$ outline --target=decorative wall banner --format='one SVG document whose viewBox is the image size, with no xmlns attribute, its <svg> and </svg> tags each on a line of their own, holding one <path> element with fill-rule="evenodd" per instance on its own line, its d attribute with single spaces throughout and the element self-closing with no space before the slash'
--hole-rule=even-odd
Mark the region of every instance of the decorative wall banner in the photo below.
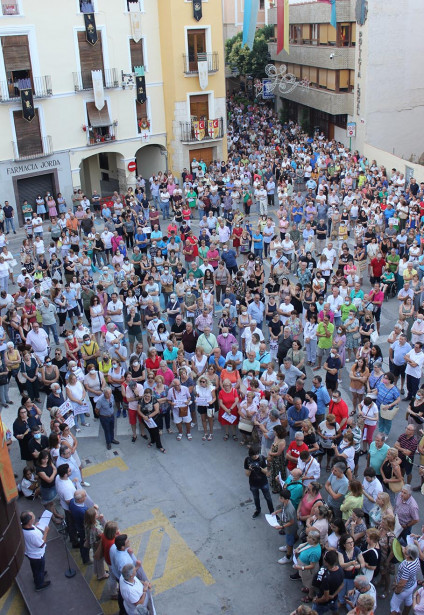
<svg viewBox="0 0 424 615">
<path fill-rule="evenodd" d="M 289 0 L 278 0 L 277 9 L 277 55 L 284 49 L 289 54 Z"/>
<path fill-rule="evenodd" d="M 202 18 L 202 0 L 193 0 L 193 16 L 196 21 L 200 21 Z"/>
<path fill-rule="evenodd" d="M 31 122 L 35 116 L 34 104 L 33 103 L 33 93 L 32 88 L 28 88 L 20 91 L 22 108 L 22 114 L 23 118 L 29 122 Z"/>
<path fill-rule="evenodd" d="M 208 120 L 208 133 L 209 137 L 214 138 L 218 138 L 219 134 L 219 121 L 218 119 L 214 119 L 212 120 Z"/>
<path fill-rule="evenodd" d="M 129 13 L 130 18 L 130 22 L 131 34 L 133 39 L 137 44 L 141 40 L 142 36 L 142 13 L 138 11 Z"/>
<path fill-rule="evenodd" d="M 96 26 L 94 13 L 85 13 L 84 18 L 86 33 L 86 39 L 88 43 L 94 46 L 98 42 L 98 38 Z"/>
<path fill-rule="evenodd" d="M 336 3 L 336 0 L 318 0 L 318 2 L 326 3 L 331 5 L 331 13 L 330 22 L 331 24 L 335 29 L 337 26 Z"/>
<path fill-rule="evenodd" d="M 201 89 L 204 90 L 207 88 L 208 84 L 208 61 L 206 60 L 200 60 L 202 61 L 198 61 L 198 68 L 199 84 Z"/>
<path fill-rule="evenodd" d="M 204 139 L 205 135 L 205 122 L 206 121 L 203 120 L 199 121 L 192 121 L 194 134 L 195 138 L 200 141 Z"/>
<path fill-rule="evenodd" d="M 142 66 L 140 67 L 135 67 L 136 85 L 136 99 L 139 104 L 144 104 L 147 99 L 146 87 L 144 67 Z"/>
<path fill-rule="evenodd" d="M 242 46 L 247 45 L 251 51 L 252 50 L 256 29 L 259 7 L 259 0 L 245 0 L 244 7 L 243 34 L 242 42 Z"/>
<path fill-rule="evenodd" d="M 92 72 L 91 70 L 94 95 L 94 100 L 96 108 L 100 111 L 104 107 L 105 103 L 104 87 L 103 80 L 103 70 L 96 70 Z"/>
</svg>

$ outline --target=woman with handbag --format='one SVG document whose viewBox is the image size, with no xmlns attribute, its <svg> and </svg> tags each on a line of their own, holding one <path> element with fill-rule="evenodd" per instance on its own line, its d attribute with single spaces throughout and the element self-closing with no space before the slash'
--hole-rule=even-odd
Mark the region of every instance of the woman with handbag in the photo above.
<svg viewBox="0 0 424 615">
<path fill-rule="evenodd" d="M 23 383 L 29 397 L 38 403 L 42 402 L 39 396 L 38 361 L 33 357 L 29 351 L 25 350 L 23 353 L 23 358 L 20 367 L 20 374 L 22 374 Z"/>
<path fill-rule="evenodd" d="M 350 376 L 350 387 L 349 389 L 352 394 L 352 399 L 353 409 L 350 415 L 356 415 L 358 408 L 362 401 L 365 393 L 365 386 L 368 380 L 370 373 L 364 358 L 359 358 L 353 365 L 350 371 L 349 378 Z"/>
<path fill-rule="evenodd" d="M 157 449 L 164 453 L 166 452 L 162 445 L 159 432 L 159 428 L 156 423 L 155 419 L 160 413 L 160 409 L 159 404 L 156 398 L 152 393 L 152 389 L 146 388 L 142 398 L 139 402 L 137 413 L 142 419 L 149 433 L 151 441 L 147 444 L 150 449 L 155 444 Z"/>
<path fill-rule="evenodd" d="M 367 545 L 367 549 L 362 552 L 362 556 L 364 561 L 364 565 L 362 569 L 362 574 L 367 578 L 369 582 L 372 582 L 373 578 L 377 576 L 379 572 L 379 565 L 381 557 L 380 552 L 380 547 L 379 543 L 380 535 L 378 530 L 374 528 L 370 528 L 366 531 L 366 535 L 365 537 Z"/>
<path fill-rule="evenodd" d="M 225 430 L 224 441 L 229 440 L 229 428 L 231 427 L 233 434 L 233 440 L 237 442 L 236 428 L 239 417 L 238 412 L 240 399 L 237 390 L 232 387 L 232 383 L 226 378 L 222 383 L 222 388 L 218 395 L 219 411 L 218 420 Z M 233 417 L 233 419 L 229 420 L 224 416 Z"/>
<path fill-rule="evenodd" d="M 401 468 L 401 461 L 398 455 L 397 449 L 393 448 L 389 448 L 387 452 L 386 457 L 380 469 L 380 474 L 383 479 L 384 486 L 392 492 L 397 493 L 401 491 L 404 485 Z"/>
<path fill-rule="evenodd" d="M 420 437 L 419 431 L 422 426 L 424 422 L 424 389 L 419 389 L 414 399 L 410 401 L 406 414 L 407 416 L 408 424 L 413 425 L 415 432 L 415 437 Z"/>
<path fill-rule="evenodd" d="M 85 421 L 85 415 L 84 413 L 88 411 L 88 394 L 83 384 L 78 380 L 74 373 L 70 373 L 66 387 L 66 393 L 67 397 L 72 404 L 74 416 L 76 432 L 80 432 L 81 430 L 78 425 L 79 423 L 85 427 L 89 427 L 91 425 Z"/>
<path fill-rule="evenodd" d="M 103 544 L 101 539 L 105 525 L 104 516 L 93 506 L 85 511 L 84 518 L 85 540 L 85 547 L 93 550 L 93 555 L 94 573 L 96 574 L 98 582 L 99 581 L 109 578 L 109 573 L 105 571 L 104 563 L 105 563 L 103 552 Z"/>
<path fill-rule="evenodd" d="M 241 403 L 239 409 L 239 430 L 242 436 L 241 446 L 251 444 L 255 432 L 253 422 L 258 412 L 258 404 L 255 393 L 252 391 L 247 391 L 246 397 Z"/>
<path fill-rule="evenodd" d="M 371 527 L 375 527 L 379 528 L 382 520 L 385 516 L 390 515 L 394 516 L 394 510 L 391 503 L 389 494 L 385 492 L 380 492 L 377 497 L 375 505 L 372 508 L 369 513 L 369 519 Z"/>
<path fill-rule="evenodd" d="M 339 564 L 343 571 L 344 575 L 344 582 L 342 590 L 338 593 L 339 606 L 346 606 L 345 597 L 348 592 L 354 589 L 354 580 L 360 569 L 364 567 L 365 563 L 360 548 L 356 546 L 353 537 L 349 534 L 345 534 L 340 537 L 338 552 Z"/>
<path fill-rule="evenodd" d="M 202 440 L 205 441 L 212 441 L 213 437 L 213 429 L 216 395 L 215 388 L 204 375 L 200 376 L 196 385 L 194 388 L 195 400 L 197 411 L 201 417 L 204 433 Z"/>
<path fill-rule="evenodd" d="M 384 599 L 388 594 L 390 586 L 391 576 L 395 574 L 395 560 L 392 547 L 395 536 L 395 523 L 396 521 L 394 515 L 387 513 L 382 517 L 379 529 L 380 564 L 380 573 L 381 577 L 380 584 L 383 588 L 384 593 L 380 593 L 378 597 Z"/>
<path fill-rule="evenodd" d="M 308 534 L 305 542 L 299 545 L 294 551 L 296 558 L 296 564 L 293 565 L 294 570 L 297 571 L 301 578 L 303 586 L 301 590 L 306 595 L 300 600 L 304 603 L 308 603 L 313 601 L 314 593 L 312 586 L 313 577 L 318 569 L 321 556 L 320 533 L 316 530 L 311 530 Z M 298 578 L 296 573 L 290 577 L 294 579 Z"/>
<path fill-rule="evenodd" d="M 376 402 L 380 415 L 378 427 L 379 431 L 386 436 L 388 436 L 390 432 L 393 420 L 399 410 L 400 392 L 394 383 L 395 379 L 394 375 L 390 372 L 386 372 L 381 380 L 377 385 L 377 395 Z"/>
</svg>

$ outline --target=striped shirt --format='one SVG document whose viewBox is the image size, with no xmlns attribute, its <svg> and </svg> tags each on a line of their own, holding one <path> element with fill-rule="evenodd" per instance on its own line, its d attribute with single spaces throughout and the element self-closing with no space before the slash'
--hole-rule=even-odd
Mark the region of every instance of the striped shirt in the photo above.
<svg viewBox="0 0 424 615">
<path fill-rule="evenodd" d="M 406 583 L 404 587 L 404 590 L 412 588 L 416 583 L 418 569 L 420 568 L 420 562 L 419 557 L 413 561 L 404 560 L 400 565 L 398 569 L 396 579 L 396 584 L 401 580 L 406 580 Z"/>
</svg>

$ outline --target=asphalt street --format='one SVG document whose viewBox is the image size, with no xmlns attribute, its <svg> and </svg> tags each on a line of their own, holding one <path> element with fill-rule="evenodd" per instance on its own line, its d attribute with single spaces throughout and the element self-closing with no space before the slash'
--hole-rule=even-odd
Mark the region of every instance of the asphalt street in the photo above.
<svg viewBox="0 0 424 615">
<path fill-rule="evenodd" d="M 146 441 L 140 438 L 132 444 L 127 419 L 120 417 L 117 422 L 117 437 L 120 443 L 110 451 L 106 450 L 103 434 L 98 423 L 94 422 L 78 435 L 78 451 L 86 467 L 85 474 L 90 484 L 88 492 L 99 505 L 106 519 L 118 521 L 121 532 L 128 529 L 134 549 L 154 582 L 158 615 L 184 615 L 197 612 L 201 615 L 290 612 L 300 604 L 300 583 L 290 580 L 291 567 L 278 565 L 279 554 L 278 547 L 283 544 L 282 537 L 266 523 L 263 515 L 254 521 L 251 517 L 254 508 L 243 466 L 246 449 L 230 439 L 225 443 L 218 428 L 213 442 L 202 442 L 200 432 L 194 429 L 193 440 L 177 442 L 174 435 L 163 434 L 163 442 L 167 452 L 164 456 L 154 449 L 148 449 Z M 387 337 L 397 319 L 398 309 L 397 298 L 383 304 L 380 344 L 384 357 L 384 369 L 388 368 L 388 352 Z M 17 388 L 12 385 L 10 391 L 14 406 L 2 412 L 2 419 L 10 428 L 16 416 L 19 399 Z M 116 603 L 106 601 L 107 595 L 101 584 L 92 583 L 93 587 L 101 602 L 105 613 L 116 613 Z M 404 401 L 394 423 L 388 442 L 393 444 L 405 425 Z M 349 400 L 349 362 L 342 375 L 341 391 L 345 400 Z M 19 458 L 19 447 L 14 443 L 10 457 L 19 476 L 24 465 Z M 23 234 L 22 229 L 17 236 L 10 236 L 9 250 L 18 255 Z M 0 603 L 0 614 L 10 613 L 13 594 Z M 87 566 L 85 575 L 89 583 L 93 575 L 92 566 Z M 307 367 L 307 384 L 311 384 L 312 372 Z M 360 472 L 365 464 L 365 457 L 360 459 Z M 43 418 L 47 427 L 49 417 L 45 411 Z M 327 477 L 324 471 L 320 479 L 323 485 Z M 414 494 L 421 506 L 422 494 Z M 378 612 L 382 612 L 383 602 L 379 602 Z M 262 513 L 267 511 L 263 501 Z M 413 484 L 418 482 L 415 472 Z M 270 268 L 265 261 L 266 272 Z"/>
</svg>

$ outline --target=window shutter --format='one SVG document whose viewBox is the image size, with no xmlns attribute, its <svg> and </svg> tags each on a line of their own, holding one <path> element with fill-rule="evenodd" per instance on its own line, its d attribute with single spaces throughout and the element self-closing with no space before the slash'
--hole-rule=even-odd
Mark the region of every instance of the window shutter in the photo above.
<svg viewBox="0 0 424 615">
<path fill-rule="evenodd" d="M 310 27 L 308 24 L 304 24 L 303 26 L 302 24 L 302 39 L 309 39 L 310 37 Z"/>
<path fill-rule="evenodd" d="M 327 69 L 319 69 L 319 85 L 323 87 L 326 87 L 327 85 Z"/>
<path fill-rule="evenodd" d="M 345 70 L 340 70 L 339 77 L 339 88 L 344 89 L 348 88 L 349 86 L 349 70 L 343 69 Z"/>
<path fill-rule="evenodd" d="M 320 24 L 319 27 L 319 40 L 320 44 L 327 44 L 328 42 L 328 25 L 326 24 Z"/>
<path fill-rule="evenodd" d="M 20 35 L 18 36 L 6 36 L 1 39 L 6 73 L 9 72 L 24 70 L 31 70 L 31 65 L 29 48 L 28 37 L 26 36 Z"/>
<path fill-rule="evenodd" d="M 297 79 L 301 79 L 301 66 L 296 64 L 293 67 L 293 73 Z"/>
<path fill-rule="evenodd" d="M 43 152 L 41 134 L 39 121 L 38 110 L 35 108 L 35 116 L 31 122 L 26 121 L 22 116 L 22 111 L 14 111 L 14 120 L 17 144 L 19 156 L 29 156 L 39 154 Z"/>
<path fill-rule="evenodd" d="M 302 79 L 305 79 L 310 80 L 310 67 L 306 66 L 303 66 L 302 69 Z"/>
<path fill-rule="evenodd" d="M 315 67 L 310 67 L 309 76 L 311 83 L 316 84 L 318 81 L 318 69 Z"/>
<path fill-rule="evenodd" d="M 332 25 L 328 24 L 327 26 L 328 36 L 328 41 L 331 42 L 336 42 L 337 37 L 337 33 L 336 28 L 335 29 Z"/>
<path fill-rule="evenodd" d="M 351 25 L 351 39 L 352 43 L 356 43 L 356 24 L 354 21 Z"/>
<path fill-rule="evenodd" d="M 101 31 L 97 30 L 98 38 L 98 42 L 94 46 L 88 43 L 86 39 L 86 31 L 78 31 L 78 40 L 80 59 L 80 67 L 82 73 L 89 73 L 91 83 L 91 70 L 100 70 L 104 71 L 102 47 L 102 35 Z"/>
<path fill-rule="evenodd" d="M 133 39 L 130 39 L 131 68 L 133 72 L 136 66 L 144 66 L 143 49 L 143 41 L 142 39 L 136 43 Z"/>
<path fill-rule="evenodd" d="M 332 70 L 328 70 L 327 73 L 327 89 L 334 90 L 336 90 L 336 71 Z"/>
</svg>

